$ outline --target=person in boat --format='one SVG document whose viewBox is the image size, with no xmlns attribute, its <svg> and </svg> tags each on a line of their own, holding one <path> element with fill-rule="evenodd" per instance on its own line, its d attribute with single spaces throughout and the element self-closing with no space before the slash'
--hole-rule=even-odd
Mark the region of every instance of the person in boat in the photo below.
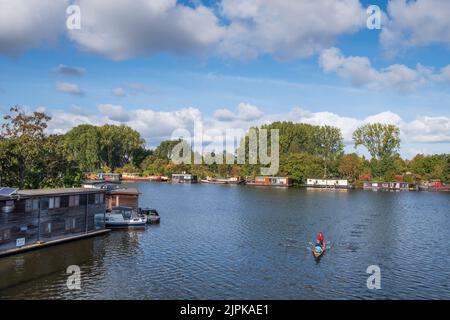
<svg viewBox="0 0 450 320">
<path fill-rule="evenodd" d="M 316 246 L 318 243 L 321 247 L 323 246 L 325 242 L 324 235 L 321 230 L 317 235 L 316 238 Z"/>
<path fill-rule="evenodd" d="M 318 240 L 315 245 L 315 252 L 317 253 L 321 253 L 323 249 L 322 250 L 322 246 Z"/>
</svg>

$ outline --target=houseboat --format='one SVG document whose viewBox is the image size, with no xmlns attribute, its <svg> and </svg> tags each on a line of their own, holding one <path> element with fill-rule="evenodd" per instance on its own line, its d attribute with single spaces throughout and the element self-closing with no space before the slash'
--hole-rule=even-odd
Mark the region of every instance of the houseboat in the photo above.
<svg viewBox="0 0 450 320">
<path fill-rule="evenodd" d="M 450 191 L 450 185 L 447 185 L 442 182 L 443 181 L 437 180 L 432 180 L 420 184 L 418 187 L 419 191 L 441 192 L 446 191 Z"/>
<path fill-rule="evenodd" d="M 234 184 L 234 185 L 243 183 L 243 180 L 239 177 L 234 177 L 223 179 L 217 178 L 207 177 L 207 179 L 202 179 L 201 181 L 202 183 L 215 184 Z"/>
<path fill-rule="evenodd" d="M 105 227 L 112 229 L 140 229 L 145 228 L 147 221 L 147 217 L 143 215 L 139 215 L 136 210 L 130 207 L 125 207 L 122 206 L 118 207 L 114 207 L 111 211 L 106 213 L 105 220 Z"/>
<path fill-rule="evenodd" d="M 196 175 L 188 174 L 182 173 L 184 174 L 172 174 L 172 180 L 171 178 L 172 183 L 197 183 L 198 181 L 198 179 Z"/>
<path fill-rule="evenodd" d="M 396 191 L 405 190 L 409 190 L 409 183 L 405 182 L 375 182 L 371 181 L 373 182 L 364 182 L 363 187 L 363 189 L 368 190 L 392 190 Z"/>
<path fill-rule="evenodd" d="M 106 190 L 94 188 L 89 189 L 81 188 L 44 189 L 26 190 L 20 190 L 8 188 L 0 188 L 0 256 L 43 247 L 54 244 L 107 232 L 104 221 L 105 217 L 105 196 Z"/>
<path fill-rule="evenodd" d="M 331 189 L 348 189 L 352 188 L 351 184 L 345 179 L 326 179 L 308 178 L 306 184 L 302 186 L 304 186 L 308 188 Z"/>
<path fill-rule="evenodd" d="M 161 181 L 161 176 L 142 176 L 138 174 L 132 173 L 123 173 L 122 176 L 121 180 L 124 181 Z"/>
<path fill-rule="evenodd" d="M 97 180 L 85 180 L 87 181 L 83 181 L 81 185 L 82 188 L 92 188 L 111 189 L 115 189 L 120 187 L 121 182 L 119 181 L 115 181 Z"/>
<path fill-rule="evenodd" d="M 121 174 L 113 173 L 98 173 L 97 175 L 97 179 L 100 180 L 112 181 L 116 181 L 117 182 L 121 180 Z"/>
<path fill-rule="evenodd" d="M 287 177 L 283 177 L 263 176 L 258 176 L 252 181 L 248 181 L 247 180 L 246 185 L 263 186 L 284 187 L 288 187 L 292 186 L 292 181 Z"/>
</svg>

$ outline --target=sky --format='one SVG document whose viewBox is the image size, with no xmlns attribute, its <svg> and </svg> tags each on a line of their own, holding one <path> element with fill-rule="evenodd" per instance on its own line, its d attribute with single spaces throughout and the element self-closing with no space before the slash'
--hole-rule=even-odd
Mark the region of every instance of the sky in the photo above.
<svg viewBox="0 0 450 320">
<path fill-rule="evenodd" d="M 139 131 L 149 147 L 154 147 L 161 141 L 171 137 L 176 129 L 186 129 L 193 133 L 194 123 L 201 123 L 206 135 L 223 133 L 227 129 L 243 129 L 276 121 L 288 121 L 337 126 L 342 130 L 347 152 L 366 153 L 362 148 L 354 149 L 350 135 L 361 124 L 377 122 L 394 124 L 400 127 L 402 140 L 401 155 L 410 159 L 416 154 L 450 153 L 450 17 L 450 0 L 386 1 L 330 0 L 223 0 L 219 1 L 133 0 L 0 0 L 0 112 L 5 114 L 12 105 L 19 105 L 29 111 L 40 110 L 50 114 L 49 133 L 62 133 L 79 124 L 126 124 Z M 377 5 L 380 9 L 381 29 L 369 29 L 367 7 Z"/>
</svg>

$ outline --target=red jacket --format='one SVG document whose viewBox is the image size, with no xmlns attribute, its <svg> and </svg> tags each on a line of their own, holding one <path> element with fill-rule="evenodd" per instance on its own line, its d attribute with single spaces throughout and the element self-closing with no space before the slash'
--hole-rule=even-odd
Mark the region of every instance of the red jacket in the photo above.
<svg viewBox="0 0 450 320">
<path fill-rule="evenodd" d="M 316 241 L 324 242 L 324 235 L 321 233 L 319 233 L 316 238 Z"/>
</svg>

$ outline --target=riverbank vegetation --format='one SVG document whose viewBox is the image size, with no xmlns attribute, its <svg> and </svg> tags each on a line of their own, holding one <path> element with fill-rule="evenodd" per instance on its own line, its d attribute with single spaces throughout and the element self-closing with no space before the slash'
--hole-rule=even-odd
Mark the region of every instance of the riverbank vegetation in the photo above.
<svg viewBox="0 0 450 320">
<path fill-rule="evenodd" d="M 145 175 L 169 175 L 185 171 L 201 176 L 224 177 L 230 176 L 253 177 L 260 173 L 260 165 L 239 164 L 176 164 L 172 161 L 173 149 L 181 140 L 165 140 L 154 150 L 146 148 L 144 140 L 137 131 L 124 125 L 110 125 L 96 126 L 84 124 L 73 128 L 64 134 L 45 134 L 50 117 L 42 112 L 25 113 L 20 107 L 13 107 L 3 121 L 0 140 L 0 185 L 23 188 L 67 187 L 80 185 L 87 172 L 100 172 L 133 173 Z M 357 185 L 366 180 L 391 181 L 406 181 L 412 183 L 434 179 L 438 179 L 448 183 L 450 179 L 450 154 L 426 155 L 419 154 L 410 160 L 402 159 L 398 153 L 400 146 L 400 132 L 398 127 L 379 123 L 365 125 L 357 129 L 353 135 L 354 146 L 366 148 L 371 157 L 367 158 L 354 153 L 344 154 L 344 141 L 340 129 L 332 126 L 318 126 L 301 123 L 285 122 L 275 122 L 255 129 L 278 129 L 280 140 L 280 161 L 279 176 L 290 176 L 295 184 L 302 184 L 308 177 L 325 178 L 346 178 Z"/>
</svg>

